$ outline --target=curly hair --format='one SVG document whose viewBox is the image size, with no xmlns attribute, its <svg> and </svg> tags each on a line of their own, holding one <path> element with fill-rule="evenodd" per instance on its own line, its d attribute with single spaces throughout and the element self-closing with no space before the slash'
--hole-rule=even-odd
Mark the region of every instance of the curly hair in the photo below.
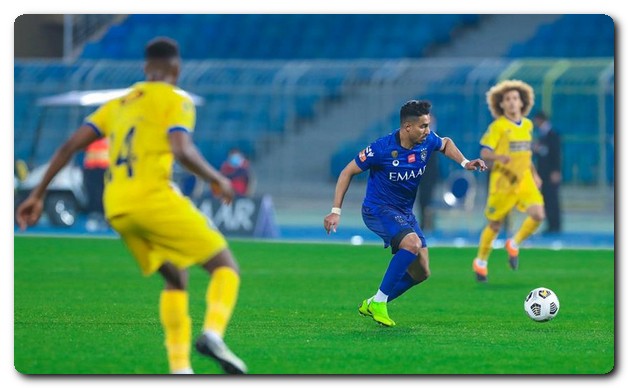
<svg viewBox="0 0 628 388">
<path fill-rule="evenodd" d="M 494 86 L 486 93 L 487 103 L 493 117 L 496 118 L 505 114 L 500 105 L 503 99 L 504 94 L 513 90 L 517 90 L 523 103 L 522 115 L 527 116 L 531 110 L 534 104 L 534 89 L 528 84 L 519 80 L 507 80 L 500 82 Z"/>
</svg>

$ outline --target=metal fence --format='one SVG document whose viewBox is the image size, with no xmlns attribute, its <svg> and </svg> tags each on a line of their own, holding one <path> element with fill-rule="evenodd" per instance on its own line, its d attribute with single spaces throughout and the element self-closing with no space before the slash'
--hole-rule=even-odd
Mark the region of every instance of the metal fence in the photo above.
<svg viewBox="0 0 628 388">
<path fill-rule="evenodd" d="M 550 114 L 563 139 L 564 162 L 563 171 L 567 183 L 603 186 L 614 185 L 614 59 L 495 59 L 445 59 L 365 61 L 190 61 L 185 63 L 179 86 L 205 98 L 208 103 L 199 109 L 196 138 L 206 156 L 213 162 L 221 161 L 231 146 L 239 146 L 249 153 L 258 169 L 258 180 L 280 181 L 289 175 L 311 182 L 327 182 L 334 177 L 334 155 L 354 155 L 358 146 L 394 129 L 400 104 L 411 98 L 425 98 L 433 101 L 439 130 L 455 139 L 463 151 L 477 155 L 479 139 L 492 119 L 485 102 L 485 93 L 495 83 L 505 78 L 520 79 L 531 84 L 535 90 L 536 104 L 533 113 L 541 108 Z M 70 90 L 123 88 L 143 78 L 141 61 L 94 61 L 82 60 L 74 63 L 15 61 L 15 158 L 26 159 L 32 151 L 33 137 L 39 124 L 46 140 L 42 149 L 34 150 L 36 163 L 42 163 L 75 126 L 85 112 L 69 108 L 44 122 L 38 120 L 37 98 Z M 317 154 L 294 163 L 294 156 L 315 149 Z M 447 166 L 441 168 L 441 175 L 447 175 Z"/>
</svg>

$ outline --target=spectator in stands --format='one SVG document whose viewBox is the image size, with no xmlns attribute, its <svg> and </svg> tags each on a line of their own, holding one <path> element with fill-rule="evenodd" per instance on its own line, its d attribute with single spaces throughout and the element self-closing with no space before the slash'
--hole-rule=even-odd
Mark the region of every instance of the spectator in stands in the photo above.
<svg viewBox="0 0 628 388">
<path fill-rule="evenodd" d="M 86 147 L 83 163 L 83 182 L 85 190 L 87 194 L 87 206 L 86 211 L 88 215 L 87 226 L 89 230 L 96 230 L 105 225 L 104 219 L 103 198 L 104 183 L 105 173 L 109 165 L 109 158 L 108 153 L 109 147 L 107 138 L 100 138 Z"/>
<path fill-rule="evenodd" d="M 251 194 L 250 190 L 251 174 L 249 161 L 242 152 L 242 151 L 237 148 L 232 148 L 229 153 L 227 159 L 221 164 L 220 172 L 231 180 L 232 186 L 235 192 L 239 196 L 247 196 Z"/>
<path fill-rule="evenodd" d="M 554 128 L 547 114 L 541 111 L 536 114 L 534 118 L 534 124 L 538 128 L 540 136 L 533 146 L 533 152 L 536 159 L 538 172 L 543 182 L 541 189 L 545 203 L 545 209 L 548 225 L 544 233 L 559 233 L 561 230 L 561 211 L 559 195 L 559 191 L 562 178 L 561 157 L 561 148 L 560 137 Z"/>
</svg>

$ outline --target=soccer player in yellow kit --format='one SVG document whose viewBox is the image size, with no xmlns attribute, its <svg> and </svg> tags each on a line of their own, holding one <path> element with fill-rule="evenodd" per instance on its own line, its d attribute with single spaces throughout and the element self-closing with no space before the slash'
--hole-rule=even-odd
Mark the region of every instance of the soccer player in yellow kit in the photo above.
<svg viewBox="0 0 628 388">
<path fill-rule="evenodd" d="M 492 87 L 487 93 L 487 103 L 494 119 L 481 139 L 481 158 L 491 163 L 489 190 L 485 211 L 488 224 L 482 231 L 477 254 L 472 267 L 478 281 L 485 283 L 488 279 L 488 261 L 493 242 L 501 228 L 505 217 L 514 208 L 528 215 L 515 235 L 507 240 L 505 245 L 509 258 L 509 265 L 514 270 L 518 269 L 519 245 L 536 231 L 545 217 L 543 198 L 539 190 L 542 182 L 533 164 L 531 147 L 533 124 L 527 117 L 534 103 L 534 92 L 530 85 L 518 80 L 505 80 Z"/>
<path fill-rule="evenodd" d="M 41 215 L 46 188 L 54 177 L 75 153 L 100 137 L 108 137 L 110 145 L 109 154 L 110 165 L 105 177 L 105 188 L 103 196 L 105 215 L 112 228 L 117 231 L 136 260 L 143 275 L 159 272 L 165 280 L 165 287 L 160 296 L 159 315 L 165 334 L 165 344 L 171 373 L 182 374 L 193 373 L 190 359 L 191 339 L 191 319 L 188 311 L 187 268 L 198 264 L 209 273 L 211 278 L 206 295 L 206 309 L 202 331 L 195 343 L 197 351 L 216 360 L 226 373 L 239 374 L 248 372 L 245 363 L 229 350 L 223 340 L 224 334 L 237 300 L 240 282 L 239 268 L 224 237 L 194 205 L 171 185 L 172 166 L 175 159 L 185 167 L 211 184 L 214 190 L 221 193 L 224 201 L 229 202 L 234 198 L 234 192 L 229 181 L 206 161 L 192 142 L 190 134 L 195 127 L 195 107 L 189 95 L 175 86 L 179 76 L 181 64 L 177 42 L 167 38 L 156 38 L 147 44 L 145 51 L 145 81 L 134 84 L 126 95 L 106 103 L 86 119 L 84 124 L 56 151 L 41 182 L 17 210 L 17 218 L 21 230 L 36 223 Z"/>
</svg>

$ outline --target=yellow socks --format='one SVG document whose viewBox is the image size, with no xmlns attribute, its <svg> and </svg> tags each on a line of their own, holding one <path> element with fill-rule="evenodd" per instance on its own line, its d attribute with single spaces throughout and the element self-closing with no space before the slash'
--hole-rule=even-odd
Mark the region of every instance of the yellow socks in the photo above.
<svg viewBox="0 0 628 388">
<path fill-rule="evenodd" d="M 513 238 L 515 243 L 519 245 L 537 230 L 541 223 L 542 222 L 536 220 L 529 216 L 523 221 L 523 222 L 520 228 Z"/>
<path fill-rule="evenodd" d="M 165 344 L 171 373 L 191 373 L 192 369 L 190 360 L 191 342 L 191 319 L 189 315 L 188 298 L 188 291 L 178 290 L 163 290 L 160 296 L 159 309 L 160 320 L 165 332 Z M 239 275 L 232 269 L 228 267 L 220 267 L 214 271 L 206 294 L 207 310 L 203 327 L 204 332 L 209 330 L 223 337 L 237 300 L 240 280 Z"/>
<path fill-rule="evenodd" d="M 164 290 L 161 294 L 159 307 L 160 319 L 165 332 L 165 344 L 167 351 L 170 371 L 175 373 L 184 370 L 191 370 L 190 356 L 191 340 L 191 320 L 188 311 L 188 295 L 186 291 L 178 290 Z"/>
<path fill-rule="evenodd" d="M 496 237 L 498 233 L 491 228 L 487 225 L 483 230 L 480 238 L 478 250 L 477 257 L 482 260 L 487 261 L 490 253 L 492 249 L 493 242 Z"/>
<path fill-rule="evenodd" d="M 212 273 L 210 283 L 206 295 L 207 307 L 203 327 L 204 331 L 210 330 L 223 337 L 236 303 L 238 295 L 240 280 L 238 273 L 229 267 L 219 267 Z"/>
</svg>

